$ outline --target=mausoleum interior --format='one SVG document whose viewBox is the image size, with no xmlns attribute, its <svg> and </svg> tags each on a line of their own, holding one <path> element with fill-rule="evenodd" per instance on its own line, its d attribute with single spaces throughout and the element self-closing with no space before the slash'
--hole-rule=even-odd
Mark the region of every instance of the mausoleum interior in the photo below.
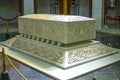
<svg viewBox="0 0 120 80">
<path fill-rule="evenodd" d="M 0 80 L 120 80 L 120 0 L 0 0 Z"/>
</svg>

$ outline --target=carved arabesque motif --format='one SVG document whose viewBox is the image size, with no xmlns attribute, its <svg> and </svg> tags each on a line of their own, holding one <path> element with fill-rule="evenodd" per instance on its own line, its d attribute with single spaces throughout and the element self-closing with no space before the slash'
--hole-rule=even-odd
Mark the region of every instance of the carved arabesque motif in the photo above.
<svg viewBox="0 0 120 80">
<path fill-rule="evenodd" d="M 24 50 L 29 52 L 29 54 L 34 54 L 32 55 L 36 54 L 34 55 L 42 57 L 48 60 L 50 60 L 54 62 L 63 63 L 64 59 L 64 52 L 61 50 L 54 48 L 49 47 L 45 47 L 41 45 L 38 45 L 26 40 L 21 40 L 23 39 L 19 40 L 19 39 L 16 41 L 15 42 L 12 46 L 18 48 L 22 50 Z"/>
<path fill-rule="evenodd" d="M 68 64 L 69 64 L 80 61 L 80 60 L 87 59 L 91 57 L 93 57 L 99 55 L 106 54 L 113 51 L 113 49 L 109 48 L 108 49 L 105 45 L 101 44 L 95 44 L 97 45 L 92 45 L 84 48 L 80 48 L 75 50 L 68 51 Z"/>
</svg>

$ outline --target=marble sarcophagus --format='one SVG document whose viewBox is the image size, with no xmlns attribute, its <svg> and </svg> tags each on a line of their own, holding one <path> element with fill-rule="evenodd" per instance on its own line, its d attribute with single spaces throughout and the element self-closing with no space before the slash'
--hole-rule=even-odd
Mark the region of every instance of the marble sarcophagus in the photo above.
<svg viewBox="0 0 120 80">
<path fill-rule="evenodd" d="M 71 16 L 61 15 L 39 14 L 35 14 L 37 15 L 32 14 L 32 15 L 23 16 L 19 18 L 19 32 L 25 35 L 30 37 L 31 36 L 37 37 L 38 39 L 38 37 L 45 40 L 49 40 L 65 44 L 74 43 L 72 42 L 77 42 L 85 40 L 89 40 L 94 39 L 96 35 L 95 30 L 94 23 L 95 25 L 95 19 L 83 17 L 81 16 Z"/>
<path fill-rule="evenodd" d="M 40 59 L 56 66 L 64 69 L 68 68 L 96 59 L 104 56 L 109 55 L 113 53 L 117 53 L 117 51 L 112 48 L 106 46 L 97 41 L 95 41 L 91 40 L 95 38 L 95 29 L 94 25 L 95 23 L 95 19 L 79 16 L 60 15 L 42 14 L 33 14 L 31 15 L 26 15 L 19 18 L 19 31 L 20 35 L 18 35 L 12 39 L 5 41 L 3 44 L 15 50 L 17 50 L 25 53 L 34 57 L 40 58 Z"/>
</svg>

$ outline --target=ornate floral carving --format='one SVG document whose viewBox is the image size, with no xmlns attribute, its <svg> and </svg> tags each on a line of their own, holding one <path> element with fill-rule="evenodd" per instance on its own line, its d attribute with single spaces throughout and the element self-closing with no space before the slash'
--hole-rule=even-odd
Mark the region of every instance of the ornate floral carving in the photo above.
<svg viewBox="0 0 120 80">
<path fill-rule="evenodd" d="M 95 21 L 94 19 L 80 16 L 73 16 L 53 15 L 43 14 L 45 15 L 38 14 L 40 15 L 33 14 L 35 15 L 29 15 L 20 17 L 19 20 L 19 30 L 20 28 L 19 32 L 27 35 L 30 35 L 46 39 L 55 41 L 60 42 L 64 44 L 72 43 L 73 42 L 86 40 L 95 38 L 95 31 L 94 27 Z M 46 16 L 48 17 L 43 17 Z"/>
<path fill-rule="evenodd" d="M 102 44 L 95 44 L 97 45 L 92 45 L 84 48 L 80 48 L 75 50 L 68 51 L 68 64 L 69 64 L 80 61 L 80 60 L 87 59 L 91 57 L 98 56 L 96 55 L 106 54 L 114 50 L 110 48 L 109 48 Z"/>
<path fill-rule="evenodd" d="M 19 36 L 21 37 L 17 37 L 16 39 L 14 38 L 9 40 L 4 44 L 11 46 L 16 49 L 23 51 L 24 50 L 28 52 L 28 54 L 32 54 L 33 56 L 35 55 L 44 60 L 46 59 L 49 62 L 55 64 L 53 65 L 57 65 L 54 63 L 60 64 L 56 66 L 61 66 L 62 64 L 64 68 L 64 64 L 67 64 L 69 67 L 69 64 L 75 63 L 83 60 L 91 58 L 95 56 L 98 56 L 110 53 L 112 52 L 113 53 L 112 51 L 114 51 L 114 49 L 106 46 L 102 44 L 93 44 L 92 46 L 92 44 L 88 46 L 78 48 L 69 50 L 63 49 L 60 47 L 59 48 L 52 45 L 43 43 L 36 40 L 31 39 L 23 37 Z"/>
<path fill-rule="evenodd" d="M 33 54 L 34 56 L 34 54 L 42 57 L 46 59 L 50 60 L 54 62 L 63 63 L 64 59 L 63 56 L 64 58 L 64 52 L 61 50 L 55 48 L 47 47 L 37 44 L 36 44 L 33 42 L 32 42 L 25 40 L 21 39 L 19 40 L 18 38 L 12 46 L 20 49 L 23 50 L 30 52 L 30 54 Z"/>
</svg>

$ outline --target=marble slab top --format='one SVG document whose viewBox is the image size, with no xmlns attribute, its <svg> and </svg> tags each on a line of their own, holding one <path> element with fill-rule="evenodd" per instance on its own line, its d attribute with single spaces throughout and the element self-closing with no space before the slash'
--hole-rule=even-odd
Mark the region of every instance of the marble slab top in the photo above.
<svg viewBox="0 0 120 80">
<path fill-rule="evenodd" d="M 26 15 L 19 18 L 29 18 L 34 19 L 38 19 L 42 20 L 40 19 L 45 20 L 55 21 L 68 22 L 81 21 L 95 20 L 95 19 L 81 16 L 69 15 L 64 15 L 50 14 L 29 14 L 31 15 Z"/>
</svg>

